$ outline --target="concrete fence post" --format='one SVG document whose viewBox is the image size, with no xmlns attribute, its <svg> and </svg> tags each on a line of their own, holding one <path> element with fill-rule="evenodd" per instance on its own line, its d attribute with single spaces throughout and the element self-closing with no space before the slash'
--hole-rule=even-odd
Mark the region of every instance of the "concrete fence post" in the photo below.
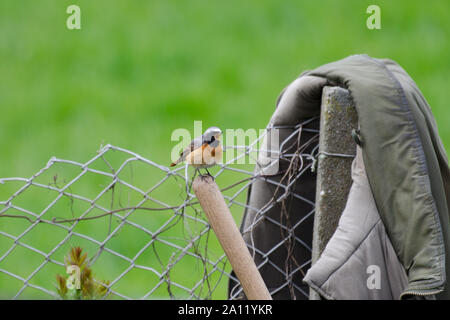
<svg viewBox="0 0 450 320">
<path fill-rule="evenodd" d="M 352 183 L 351 174 L 351 166 L 356 150 L 356 144 L 352 136 L 352 130 L 357 128 L 357 115 L 352 98 L 347 90 L 339 87 L 324 87 L 322 94 L 318 164 L 316 194 L 316 208 L 314 221 L 312 255 L 312 265 L 318 259 L 336 229 L 341 214 L 345 207 L 349 191 Z M 310 299 L 315 300 L 320 298 L 316 292 L 310 289 Z"/>
</svg>

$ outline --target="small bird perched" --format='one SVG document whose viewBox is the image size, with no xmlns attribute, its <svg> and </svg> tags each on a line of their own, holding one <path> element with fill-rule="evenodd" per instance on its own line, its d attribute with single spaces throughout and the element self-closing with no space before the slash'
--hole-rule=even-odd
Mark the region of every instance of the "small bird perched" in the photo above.
<svg viewBox="0 0 450 320">
<path fill-rule="evenodd" d="M 202 136 L 195 138 L 185 150 L 180 154 L 180 158 L 174 162 L 170 164 L 171 167 L 176 165 L 183 161 L 197 169 L 205 169 L 210 176 L 210 174 L 207 168 L 214 166 L 222 160 L 223 152 L 220 139 L 222 132 L 218 127 L 211 127 L 206 130 Z"/>
</svg>

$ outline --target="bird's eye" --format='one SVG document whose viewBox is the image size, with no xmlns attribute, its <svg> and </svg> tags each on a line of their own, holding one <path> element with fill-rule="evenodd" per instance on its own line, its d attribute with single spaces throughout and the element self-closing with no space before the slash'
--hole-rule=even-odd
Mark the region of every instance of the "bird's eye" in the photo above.
<svg viewBox="0 0 450 320">
<path fill-rule="evenodd" d="M 212 135 L 211 142 L 215 141 L 215 137 L 213 136 Z"/>
</svg>

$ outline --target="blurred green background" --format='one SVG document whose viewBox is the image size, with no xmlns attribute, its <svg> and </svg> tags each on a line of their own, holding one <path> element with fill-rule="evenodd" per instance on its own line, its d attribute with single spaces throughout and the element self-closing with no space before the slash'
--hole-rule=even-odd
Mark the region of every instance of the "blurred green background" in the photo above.
<svg viewBox="0 0 450 320">
<path fill-rule="evenodd" d="M 51 156 L 83 162 L 91 158 L 102 144 L 111 144 L 132 150 L 158 163 L 170 164 L 170 151 L 176 143 L 170 141 L 172 130 L 183 127 L 193 131 L 193 120 L 202 120 L 204 128 L 214 125 L 224 128 L 264 128 L 273 112 L 276 99 L 280 91 L 303 71 L 357 53 L 365 53 L 378 58 L 390 58 L 401 64 L 416 82 L 432 108 L 445 148 L 450 149 L 450 110 L 448 106 L 450 79 L 450 2 L 446 0 L 438 1 L 339 1 L 335 0 L 305 1 L 294 0 L 278 1 L 206 1 L 194 0 L 188 1 L 24 0 L 1 0 L 0 5 L 0 177 L 29 177 L 45 165 Z M 67 30 L 66 25 L 66 7 L 75 3 L 81 7 L 81 30 Z M 372 3 L 381 7 L 381 30 L 368 30 L 366 26 L 366 9 Z M 0 297 L 9 298 L 17 292 L 17 286 L 0 273 Z M 16 189 L 0 185 L 0 201 L 7 197 Z M 0 243 L 0 256 L 12 245 L 4 238 Z M 0 230 L 12 230 L 10 223 L 0 219 Z M 221 286 L 217 298 L 225 297 L 225 286 Z M 31 207 L 37 200 L 32 198 L 27 202 Z M 31 293 L 21 298 L 42 296 Z"/>
</svg>

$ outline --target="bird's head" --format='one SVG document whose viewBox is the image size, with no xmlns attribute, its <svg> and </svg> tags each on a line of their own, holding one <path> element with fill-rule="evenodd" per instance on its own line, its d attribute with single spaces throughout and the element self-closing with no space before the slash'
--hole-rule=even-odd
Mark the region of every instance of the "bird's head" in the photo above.
<svg viewBox="0 0 450 320">
<path fill-rule="evenodd" d="M 210 127 L 204 132 L 203 137 L 203 141 L 209 143 L 211 143 L 217 140 L 221 140 L 220 139 L 222 132 L 220 128 L 216 127 Z"/>
</svg>

